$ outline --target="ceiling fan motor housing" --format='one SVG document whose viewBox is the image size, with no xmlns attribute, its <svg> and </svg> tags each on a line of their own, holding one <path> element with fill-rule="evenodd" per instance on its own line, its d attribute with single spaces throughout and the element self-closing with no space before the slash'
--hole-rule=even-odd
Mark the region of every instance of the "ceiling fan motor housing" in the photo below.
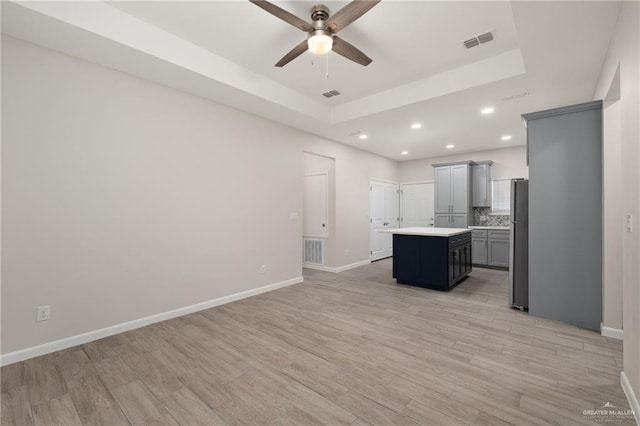
<svg viewBox="0 0 640 426">
<path fill-rule="evenodd" d="M 321 21 L 326 22 L 329 16 L 329 8 L 324 5 L 318 4 L 320 5 L 314 5 L 311 9 L 311 18 L 314 23 L 317 21 Z"/>
</svg>

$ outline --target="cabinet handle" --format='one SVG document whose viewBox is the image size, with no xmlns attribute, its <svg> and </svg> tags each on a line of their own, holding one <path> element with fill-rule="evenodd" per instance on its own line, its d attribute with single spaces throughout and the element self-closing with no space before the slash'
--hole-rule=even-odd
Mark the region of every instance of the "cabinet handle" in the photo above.
<svg viewBox="0 0 640 426">
<path fill-rule="evenodd" d="M 489 241 L 485 240 L 485 248 L 488 248 L 488 242 Z"/>
</svg>

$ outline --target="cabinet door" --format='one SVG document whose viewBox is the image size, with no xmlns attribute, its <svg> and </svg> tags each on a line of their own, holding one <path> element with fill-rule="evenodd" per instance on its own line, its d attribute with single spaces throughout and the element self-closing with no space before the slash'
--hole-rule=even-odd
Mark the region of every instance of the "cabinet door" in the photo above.
<svg viewBox="0 0 640 426">
<path fill-rule="evenodd" d="M 468 224 L 468 215 L 466 214 L 453 214 L 455 215 L 451 215 L 451 221 L 449 225 L 449 227 L 454 228 L 467 228 Z"/>
<path fill-rule="evenodd" d="M 469 164 L 464 164 L 460 165 L 451 166 L 451 196 L 452 212 L 457 213 L 467 213 L 469 209 L 469 189 Z"/>
<path fill-rule="evenodd" d="M 435 185 L 435 213 L 449 213 L 452 207 L 451 190 L 452 181 L 451 180 L 451 169 L 450 165 L 445 167 L 438 167 L 434 169 Z"/>
<path fill-rule="evenodd" d="M 472 263 L 477 264 L 486 265 L 488 261 L 488 257 L 487 239 L 472 239 Z"/>
<path fill-rule="evenodd" d="M 471 257 L 472 253 L 471 244 L 469 244 L 464 246 L 461 250 L 463 254 L 462 261 L 461 270 L 462 268 L 462 274 L 468 274 L 471 270 Z"/>
<path fill-rule="evenodd" d="M 460 271 L 459 267 L 460 263 L 459 249 L 457 248 L 455 249 L 450 249 L 449 252 L 448 271 L 449 269 L 449 284 L 451 284 L 457 280 L 460 275 Z"/>
<path fill-rule="evenodd" d="M 490 194 L 490 166 L 487 164 L 472 166 L 472 207 L 491 207 Z"/>
<path fill-rule="evenodd" d="M 435 227 L 446 228 L 451 228 L 452 226 L 451 220 L 451 216 L 447 214 L 436 214 L 435 217 Z"/>
<path fill-rule="evenodd" d="M 492 239 L 488 239 L 488 264 L 491 266 L 505 267 L 509 267 L 509 241 L 500 239 L 501 240 Z"/>
</svg>

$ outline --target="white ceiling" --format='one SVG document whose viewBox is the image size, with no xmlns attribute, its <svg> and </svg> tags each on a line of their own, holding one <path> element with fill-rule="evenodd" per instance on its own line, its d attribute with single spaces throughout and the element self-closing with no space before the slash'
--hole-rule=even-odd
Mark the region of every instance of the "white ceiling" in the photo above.
<svg viewBox="0 0 640 426">
<path fill-rule="evenodd" d="M 385 0 L 339 34 L 374 59 L 367 68 L 332 53 L 328 58 L 329 74 L 326 78 L 327 58 L 304 54 L 281 69 L 272 65 L 305 37 L 304 33 L 246 1 L 176 2 L 102 2 L 78 3 L 56 2 L 2 2 L 2 28 L 5 33 L 258 114 L 296 128 L 398 160 L 483 150 L 525 144 L 525 134 L 519 114 L 591 100 L 619 9 L 618 2 L 397 1 Z M 309 21 L 309 8 L 317 2 L 276 2 L 279 6 Z M 495 41 L 466 50 L 462 40 L 493 30 Z M 335 88 L 343 94 L 328 100 L 320 94 Z M 334 13 L 348 2 L 324 2 Z M 495 113 L 487 117 L 478 113 L 485 105 L 495 107 Z M 411 123 L 422 122 L 422 129 L 411 130 Z M 506 133 L 514 137 L 506 143 L 499 138 Z M 369 135 L 367 140 L 358 139 L 357 132 Z M 453 151 L 444 148 L 446 144 L 455 144 Z M 400 156 L 405 149 L 410 155 Z"/>
</svg>

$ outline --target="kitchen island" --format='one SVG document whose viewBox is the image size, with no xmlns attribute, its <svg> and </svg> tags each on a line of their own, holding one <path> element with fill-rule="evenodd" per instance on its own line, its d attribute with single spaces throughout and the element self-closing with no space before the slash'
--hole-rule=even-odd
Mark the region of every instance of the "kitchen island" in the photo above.
<svg viewBox="0 0 640 426">
<path fill-rule="evenodd" d="M 384 230 L 380 232 L 393 234 L 393 276 L 398 283 L 412 285 L 445 291 L 463 279 L 471 272 L 471 230 L 464 228 L 445 228 L 415 227 Z"/>
</svg>

